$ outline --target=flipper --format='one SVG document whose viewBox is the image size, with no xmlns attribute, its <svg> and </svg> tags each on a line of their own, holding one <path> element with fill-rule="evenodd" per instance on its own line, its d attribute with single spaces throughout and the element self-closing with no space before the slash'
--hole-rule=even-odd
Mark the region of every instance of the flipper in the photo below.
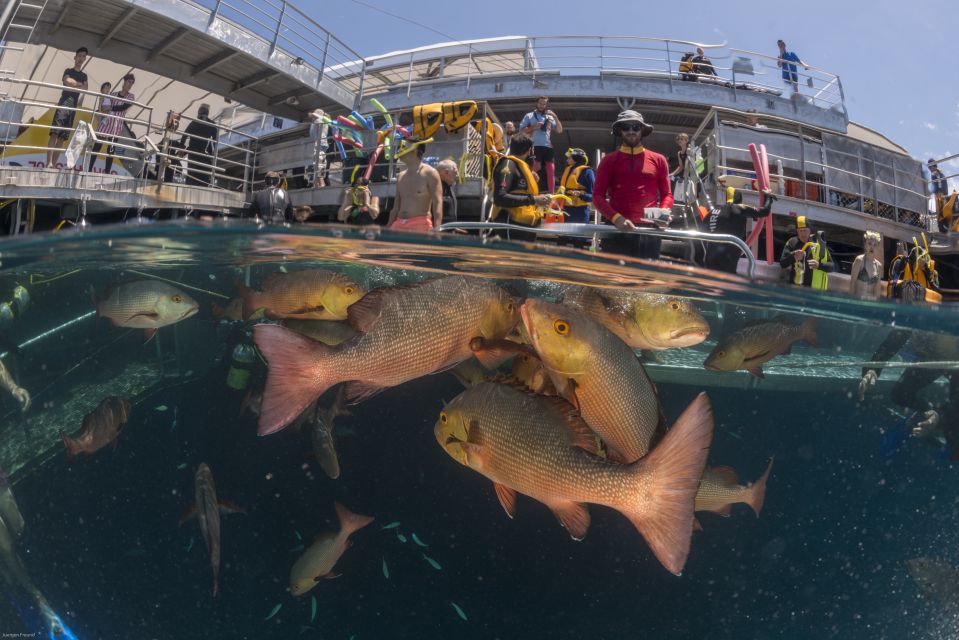
<svg viewBox="0 0 959 640">
<path fill-rule="evenodd" d="M 585 538 L 589 528 L 591 520 L 587 505 L 580 503 L 570 501 L 547 504 L 562 525 L 574 540 L 581 541 Z"/>
<path fill-rule="evenodd" d="M 515 517 L 516 505 L 516 498 L 517 494 L 515 490 L 498 483 L 494 483 L 494 489 L 501 505 L 504 509 L 509 518 L 513 519 Z"/>
</svg>

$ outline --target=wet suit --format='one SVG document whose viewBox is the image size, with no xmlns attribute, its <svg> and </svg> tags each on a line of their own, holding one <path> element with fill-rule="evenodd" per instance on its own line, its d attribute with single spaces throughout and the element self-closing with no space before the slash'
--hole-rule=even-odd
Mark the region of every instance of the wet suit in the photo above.
<svg viewBox="0 0 959 640">
<path fill-rule="evenodd" d="M 516 163 L 505 155 L 499 161 L 493 171 L 493 204 L 501 209 L 493 221 L 500 223 L 510 223 L 515 224 L 510 218 L 510 209 L 535 205 L 535 197 L 529 193 L 530 185 L 524 173 Z M 536 240 L 536 234 L 516 231 L 507 231 L 507 238 L 523 241 L 532 241 Z"/>
<path fill-rule="evenodd" d="M 746 218 L 759 219 L 769 215 L 774 197 L 769 195 L 766 196 L 763 206 L 759 209 L 742 204 L 742 195 L 737 191 L 734 197 L 734 201 L 714 210 L 707 220 L 709 233 L 728 234 L 741 238 L 745 238 L 746 232 Z M 704 263 L 706 267 L 716 270 L 735 274 L 741 252 L 738 247 L 724 244 L 710 243 L 707 248 L 707 255 Z"/>
</svg>

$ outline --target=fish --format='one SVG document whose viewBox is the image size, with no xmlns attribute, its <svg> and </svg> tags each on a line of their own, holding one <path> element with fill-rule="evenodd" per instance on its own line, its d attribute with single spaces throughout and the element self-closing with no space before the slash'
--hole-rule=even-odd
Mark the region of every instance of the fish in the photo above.
<svg viewBox="0 0 959 640">
<path fill-rule="evenodd" d="M 262 308 L 266 317 L 275 320 L 286 318 L 321 320 L 346 320 L 348 307 L 366 294 L 362 287 L 350 278 L 337 272 L 321 269 L 306 269 L 289 273 L 273 272 L 262 283 L 260 292 L 251 289 L 237 280 L 236 285 L 243 302 L 243 315 L 249 317 Z"/>
<path fill-rule="evenodd" d="M 13 310 L 12 305 L 8 302 L 0 303 L 0 326 L 8 324 L 13 322 L 15 316 Z"/>
<path fill-rule="evenodd" d="M 317 462 L 330 479 L 337 479 L 340 474 L 340 468 L 333 438 L 334 420 L 338 417 L 350 415 L 349 411 L 345 409 L 345 387 L 340 387 L 332 405 L 325 409 L 318 406 L 314 412 L 310 422 L 310 429 L 312 449 Z"/>
<path fill-rule="evenodd" d="M 701 343 L 708 338 L 710 331 L 708 322 L 688 299 L 667 294 L 627 290 L 601 289 L 578 286 L 568 286 L 560 300 L 563 304 L 579 308 L 613 332 L 632 348 L 650 351 L 690 347 Z"/>
<path fill-rule="evenodd" d="M 96 408 L 84 417 L 81 429 L 76 436 L 71 437 L 61 430 L 59 434 L 70 460 L 81 454 L 91 455 L 102 448 L 112 443 L 116 447 L 116 440 L 120 432 L 129 419 L 131 408 L 130 401 L 110 395 L 102 400 Z"/>
<path fill-rule="evenodd" d="M 130 282 L 114 288 L 108 297 L 99 301 L 92 295 L 98 317 L 108 318 L 114 326 L 143 329 L 148 340 L 159 328 L 179 322 L 196 314 L 200 306 L 195 300 L 179 289 L 165 282 L 150 279 Z"/>
<path fill-rule="evenodd" d="M 13 300 L 15 300 L 17 304 L 17 311 L 19 315 L 22 315 L 30 304 L 31 298 L 28 290 L 22 285 L 17 284 L 13 291 Z"/>
<path fill-rule="evenodd" d="M 570 404 L 561 398 L 536 395 L 499 382 L 486 382 L 462 392 L 441 411 L 433 432 L 440 446 L 450 457 L 492 481 L 499 501 L 509 517 L 515 516 L 517 492 L 529 496 L 547 505 L 574 540 L 583 540 L 591 523 L 587 503 L 608 506 L 624 514 L 641 533 L 665 569 L 680 575 L 688 556 L 692 534 L 694 498 L 701 479 L 712 438 L 713 425 L 712 410 L 708 397 L 703 392 L 691 403 L 651 453 L 634 463 L 625 466 L 599 456 L 594 433 Z"/>
<path fill-rule="evenodd" d="M 474 358 L 470 358 L 460 363 L 451 369 L 450 372 L 462 385 L 464 389 L 489 379 L 492 375 Z"/>
<path fill-rule="evenodd" d="M 558 393 L 576 407 L 582 418 L 605 444 L 607 456 L 618 462 L 631 463 L 646 455 L 665 430 L 666 422 L 655 387 L 632 348 L 594 319 L 578 309 L 537 299 L 529 299 L 520 308 L 523 323 L 535 349 Z"/>
<path fill-rule="evenodd" d="M 468 621 L 467 615 L 461 607 L 456 603 L 451 601 L 451 605 L 459 617 L 464 621 Z"/>
<path fill-rule="evenodd" d="M 233 298 L 227 303 L 225 307 L 221 307 L 216 303 L 211 303 L 211 311 L 214 318 L 219 321 L 227 321 L 240 322 L 245 319 L 243 312 L 243 302 L 242 298 Z"/>
<path fill-rule="evenodd" d="M 423 555 L 424 559 L 430 566 L 436 570 L 442 570 L 442 565 L 434 559 L 424 554 Z"/>
<path fill-rule="evenodd" d="M 384 576 L 384 578 L 389 579 L 390 575 L 390 573 L 386 562 L 384 557 L 382 564 L 382 572 Z"/>
<path fill-rule="evenodd" d="M 330 346 L 335 346 L 355 336 L 356 332 L 350 325 L 342 321 L 286 319 L 281 322 L 282 325 L 302 335 Z"/>
<path fill-rule="evenodd" d="M 399 521 L 395 521 L 387 524 L 382 527 L 381 526 L 381 530 L 387 530 L 394 529 L 400 526 L 401 523 Z"/>
<path fill-rule="evenodd" d="M 279 603 L 273 607 L 268 615 L 264 619 L 265 622 L 271 619 L 276 616 L 281 609 L 283 604 Z"/>
<path fill-rule="evenodd" d="M 525 353 L 519 353 L 513 361 L 512 366 L 512 376 L 531 390 L 542 395 L 556 395 L 557 391 L 550 378 L 549 373 L 540 358 L 533 354 Z"/>
<path fill-rule="evenodd" d="M 817 323 L 816 318 L 807 318 L 798 326 L 790 324 L 778 317 L 770 320 L 760 321 L 746 326 L 721 339 L 703 363 L 705 369 L 715 371 L 727 371 L 744 370 L 758 378 L 764 378 L 762 364 L 781 354 L 788 354 L 793 343 L 803 340 L 813 346 L 818 346 Z"/>
<path fill-rule="evenodd" d="M 346 382 L 346 401 L 354 404 L 370 397 L 382 390 L 426 375 L 448 369 L 472 356 L 470 341 L 475 337 L 501 339 L 512 329 L 518 318 L 513 300 L 504 289 L 487 281 L 459 276 L 448 276 L 403 287 L 374 290 L 349 308 L 350 325 L 360 333 L 352 339 L 333 347 L 316 342 L 278 325 L 258 324 L 253 327 L 254 341 L 268 363 L 268 372 L 258 425 L 258 435 L 268 435 L 283 429 L 312 402 L 335 384 Z"/>
<path fill-rule="evenodd" d="M 423 542 L 418 538 L 417 534 L 413 533 L 412 532 L 411 537 L 412 539 L 415 544 L 421 547 L 428 547 L 429 545 Z"/>
<path fill-rule="evenodd" d="M 744 503 L 750 506 L 758 518 L 764 502 L 767 481 L 773 464 L 771 460 L 762 476 L 755 483 L 745 486 L 739 484 L 738 475 L 735 470 L 727 466 L 713 467 L 706 467 L 698 490 L 696 494 L 695 511 L 710 511 L 726 517 L 730 515 L 731 505 L 737 503 Z"/>
<path fill-rule="evenodd" d="M 245 513 L 243 509 L 231 503 L 219 500 L 217 496 L 212 472 L 206 463 L 200 463 L 195 474 L 194 485 L 195 503 L 180 520 L 181 525 L 195 515 L 210 558 L 213 575 L 213 598 L 217 597 L 219 590 L 218 575 L 220 566 L 221 546 L 221 531 L 220 514 Z"/>
<path fill-rule="evenodd" d="M 401 533 L 397 532 L 396 535 L 397 539 L 402 543 L 406 543 L 407 539 L 405 535 Z"/>
<path fill-rule="evenodd" d="M 939 601 L 942 606 L 952 613 L 959 613 L 959 570 L 943 560 L 926 557 L 918 557 L 906 561 L 908 571 L 925 596 Z"/>
<path fill-rule="evenodd" d="M 349 536 L 373 521 L 373 517 L 353 513 L 337 501 L 335 507 L 340 523 L 340 530 L 335 533 L 331 532 L 320 536 L 315 541 L 294 564 L 290 573 L 290 591 L 295 596 L 301 595 L 312 589 L 321 578 L 332 577 L 331 573 L 336 563 L 350 545 Z"/>
<path fill-rule="evenodd" d="M 315 597 L 311 595 L 311 615 L 310 619 L 311 625 L 315 620 L 317 612 L 317 601 Z"/>
</svg>

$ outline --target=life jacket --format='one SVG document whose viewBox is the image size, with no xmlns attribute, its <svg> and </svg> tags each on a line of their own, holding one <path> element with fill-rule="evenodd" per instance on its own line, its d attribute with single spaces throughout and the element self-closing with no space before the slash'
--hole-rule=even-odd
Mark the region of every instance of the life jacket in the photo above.
<svg viewBox="0 0 959 640">
<path fill-rule="evenodd" d="M 583 171 L 589 168 L 586 164 L 570 167 L 566 167 L 563 174 L 560 184 L 564 191 L 572 200 L 568 206 L 580 207 L 586 206 L 590 203 L 576 196 L 569 195 L 570 190 L 582 190 L 583 185 L 579 184 L 579 178 Z"/>
<path fill-rule="evenodd" d="M 524 226 L 535 226 L 545 215 L 543 208 L 532 205 L 528 205 L 506 209 L 494 205 L 491 216 L 494 220 L 503 209 L 507 210 L 511 221 Z M 537 196 L 539 192 L 538 184 L 536 178 L 525 161 L 512 156 L 507 155 L 500 158 L 500 162 L 511 161 L 519 168 L 527 183 L 527 188 L 523 191 L 512 191 L 509 193 Z M 493 181 L 494 170 L 491 174 L 490 180 Z"/>
<path fill-rule="evenodd" d="M 470 100 L 465 101 L 447 102 L 442 103 L 443 122 L 448 133 L 455 133 L 467 125 L 471 121 L 477 110 L 477 102 Z"/>
<path fill-rule="evenodd" d="M 443 121 L 444 115 L 442 103 L 431 103 L 423 105 L 415 105 L 413 108 L 413 136 L 419 137 L 425 139 L 433 136 L 438 130 Z"/>
<path fill-rule="evenodd" d="M 486 124 L 485 154 L 497 157 L 502 156 L 505 148 L 502 128 L 487 117 L 485 120 Z M 472 124 L 478 134 L 482 134 L 483 120 L 475 120 Z"/>
<path fill-rule="evenodd" d="M 955 226 L 959 226 L 959 216 L 956 215 L 959 211 L 957 211 L 957 199 L 959 199 L 959 192 L 953 191 L 945 200 L 942 207 L 939 219 L 943 223 L 945 228 L 955 230 Z"/>
<path fill-rule="evenodd" d="M 824 259 L 828 258 L 828 248 L 818 242 L 807 242 L 803 247 L 803 251 L 807 253 L 808 260 L 813 260 L 820 262 Z M 820 269 L 814 269 L 812 274 L 810 286 L 813 289 L 826 290 L 828 287 L 828 273 Z M 802 285 L 805 272 L 805 261 L 800 261 L 794 264 L 794 271 L 793 282 L 798 285 Z"/>
</svg>

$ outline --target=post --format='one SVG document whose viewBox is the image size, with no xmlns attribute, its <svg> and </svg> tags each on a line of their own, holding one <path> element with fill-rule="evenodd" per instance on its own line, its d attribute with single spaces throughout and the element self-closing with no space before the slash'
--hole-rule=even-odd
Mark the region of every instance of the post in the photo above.
<svg viewBox="0 0 959 640">
<path fill-rule="evenodd" d="M 472 44 L 468 44 L 468 57 L 467 80 L 466 86 L 467 92 L 470 88 L 471 82 L 472 60 Z"/>
<path fill-rule="evenodd" d="M 667 75 L 670 91 L 673 91 L 672 66 L 671 68 L 671 50 L 669 45 L 669 41 L 667 39 L 666 43 L 667 63 Z"/>
<path fill-rule="evenodd" d="M 807 179 L 805 157 L 805 152 L 804 137 L 802 125 L 799 125 L 798 128 L 800 148 L 800 162 L 802 193 L 803 199 L 806 199 L 806 195 L 808 194 L 807 183 Z M 824 179 L 823 181 L 825 186 L 825 167 L 821 167 L 823 171 Z"/>
<path fill-rule="evenodd" d="M 365 78 L 366 62 L 365 57 L 362 61 L 360 76 L 359 85 L 357 92 L 357 96 L 355 102 L 354 108 L 358 111 L 360 108 L 364 95 Z"/>
<path fill-rule="evenodd" d="M 286 6 L 287 6 L 286 0 L 283 0 L 281 7 L 281 13 L 278 21 L 276 26 L 274 35 L 270 50 L 270 57 L 272 57 L 276 49 L 280 30 L 281 30 L 284 17 L 285 17 Z"/>
<path fill-rule="evenodd" d="M 325 76 L 325 70 L 331 38 L 331 34 L 327 31 L 320 67 L 318 71 L 317 88 L 320 84 Z"/>
<path fill-rule="evenodd" d="M 864 212 L 864 201 L 865 197 L 864 195 L 863 172 L 862 150 L 860 146 L 857 153 L 858 173 L 859 188 L 858 192 L 860 204 L 860 212 Z"/>
</svg>

